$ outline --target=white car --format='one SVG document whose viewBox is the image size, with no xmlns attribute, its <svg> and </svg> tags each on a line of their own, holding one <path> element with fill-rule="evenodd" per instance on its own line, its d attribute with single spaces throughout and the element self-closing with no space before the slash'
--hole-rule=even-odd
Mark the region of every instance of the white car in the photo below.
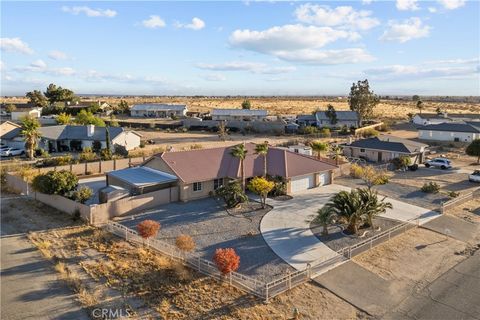
<svg viewBox="0 0 480 320">
<path fill-rule="evenodd" d="M 476 170 L 471 174 L 469 176 L 469 181 L 472 182 L 480 182 L 480 170 Z"/>
<path fill-rule="evenodd" d="M 430 167 L 437 167 L 443 169 L 448 169 L 452 168 L 451 161 L 445 158 L 435 158 L 425 162 L 425 167 L 429 168 Z"/>
<path fill-rule="evenodd" d="M 16 148 L 12 148 L 8 147 L 10 148 L 2 149 L 0 151 L 0 156 L 6 157 L 15 156 L 21 155 L 25 153 L 25 150 Z"/>
</svg>

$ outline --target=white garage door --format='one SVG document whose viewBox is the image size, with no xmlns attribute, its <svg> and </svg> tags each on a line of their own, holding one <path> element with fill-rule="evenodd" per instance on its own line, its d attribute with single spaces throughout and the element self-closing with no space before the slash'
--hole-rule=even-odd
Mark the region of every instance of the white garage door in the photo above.
<svg viewBox="0 0 480 320">
<path fill-rule="evenodd" d="M 328 184 L 330 184 L 330 173 L 328 172 L 324 173 L 322 173 L 318 176 L 320 176 L 319 179 L 320 180 L 319 183 L 320 186 Z"/>
<path fill-rule="evenodd" d="M 315 178 L 314 174 L 306 176 L 292 178 L 291 183 L 291 192 L 293 193 L 312 188 L 315 186 Z"/>
</svg>

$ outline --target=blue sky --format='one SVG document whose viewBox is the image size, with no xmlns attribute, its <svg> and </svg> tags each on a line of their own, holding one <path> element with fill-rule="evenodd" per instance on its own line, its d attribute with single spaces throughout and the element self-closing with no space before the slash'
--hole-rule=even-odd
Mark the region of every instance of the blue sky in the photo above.
<svg viewBox="0 0 480 320">
<path fill-rule="evenodd" d="M 1 95 L 22 95 L 27 91 L 44 88 L 52 82 L 81 93 L 171 95 L 346 95 L 352 82 L 368 77 L 374 90 L 379 94 L 480 95 L 479 63 L 480 49 L 480 2 L 460 0 L 417 1 L 413 0 L 379 1 L 360 0 L 356 1 L 341 1 L 301 2 L 297 1 L 267 2 L 252 1 L 196 2 L 5 2 L 1 2 Z"/>
</svg>

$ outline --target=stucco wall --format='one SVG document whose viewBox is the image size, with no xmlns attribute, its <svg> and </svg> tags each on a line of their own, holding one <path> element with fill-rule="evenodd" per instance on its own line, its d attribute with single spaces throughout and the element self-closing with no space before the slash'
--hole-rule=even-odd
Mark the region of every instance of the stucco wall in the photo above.
<svg viewBox="0 0 480 320">
<path fill-rule="evenodd" d="M 448 141 L 455 141 L 455 138 L 458 138 L 460 142 L 470 142 L 475 139 L 480 139 L 480 133 L 469 133 L 457 132 L 437 131 L 423 130 L 419 129 L 419 139 L 425 140 Z"/>
<path fill-rule="evenodd" d="M 185 184 L 181 182 L 179 183 L 180 197 L 180 201 L 188 201 L 207 197 L 209 196 L 209 192 L 214 191 L 214 182 L 215 181 L 212 180 L 208 181 L 203 181 L 202 184 L 202 190 L 200 191 L 193 191 L 193 183 L 191 184 Z"/>
<path fill-rule="evenodd" d="M 132 132 L 123 132 L 114 139 L 112 141 L 112 149 L 117 144 L 126 148 L 127 151 L 131 150 L 140 146 L 140 142 L 141 138 L 136 134 Z"/>
<path fill-rule="evenodd" d="M 167 165 L 163 159 L 157 157 L 153 157 L 143 164 L 143 166 L 151 168 L 157 170 L 169 173 L 169 174 L 176 175 L 174 171 Z"/>
</svg>

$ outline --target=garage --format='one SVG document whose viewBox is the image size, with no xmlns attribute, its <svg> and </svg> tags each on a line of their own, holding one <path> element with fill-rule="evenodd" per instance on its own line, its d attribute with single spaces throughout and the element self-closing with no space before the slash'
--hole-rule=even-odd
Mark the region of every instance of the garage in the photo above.
<svg viewBox="0 0 480 320">
<path fill-rule="evenodd" d="M 330 184 L 330 172 L 319 173 L 319 185 L 322 186 L 328 184 Z"/>
<path fill-rule="evenodd" d="M 293 193 L 309 189 L 315 187 L 315 174 L 311 174 L 311 175 L 302 176 L 298 177 L 293 177 L 291 180 L 291 193 Z"/>
</svg>

